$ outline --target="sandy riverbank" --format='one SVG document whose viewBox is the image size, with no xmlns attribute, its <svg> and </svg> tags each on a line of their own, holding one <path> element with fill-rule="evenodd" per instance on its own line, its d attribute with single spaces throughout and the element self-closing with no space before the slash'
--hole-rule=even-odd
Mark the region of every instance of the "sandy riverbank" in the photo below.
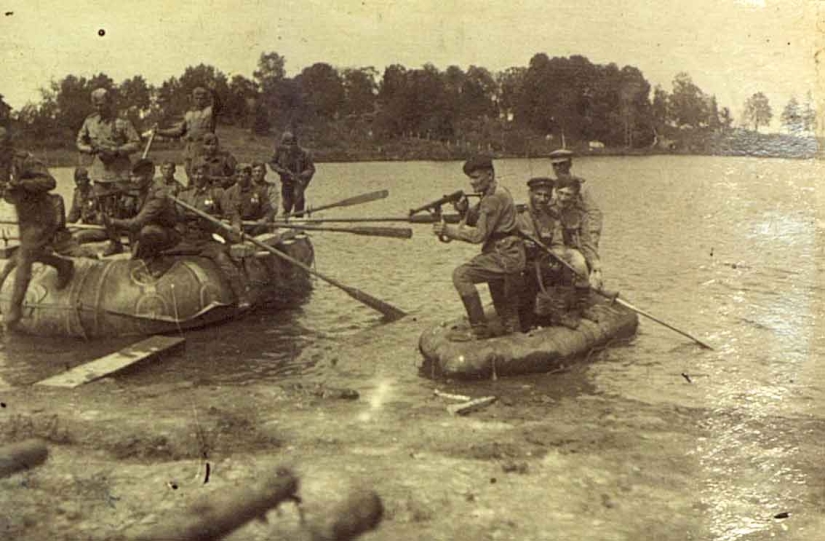
<svg viewBox="0 0 825 541">
<path fill-rule="evenodd" d="M 29 387 L 1 391 L 0 437 L 9 442 L 36 436 L 48 440 L 52 454 L 44 466 L 0 481 L 5 504 L 0 508 L 0 528 L 6 539 L 126 539 L 177 514 L 203 496 L 250 483 L 282 465 L 294 466 L 301 480 L 301 493 L 309 518 L 320 516 L 341 498 L 348 487 L 367 485 L 381 496 L 386 510 L 382 526 L 362 539 L 505 539 L 712 540 L 710 509 L 695 474 L 699 458 L 693 451 L 706 433 L 698 421 L 709 413 L 701 409 L 648 403 L 599 392 L 589 381 L 587 364 L 576 364 L 563 373 L 457 384 L 423 379 L 412 386 L 419 357 L 413 346 L 424 323 L 409 318 L 395 324 L 392 335 L 377 327 L 331 346 L 322 344 L 303 352 L 336 366 L 335 376 L 278 385 L 210 386 L 191 381 L 134 387 L 127 376 L 105 379 L 71 391 Z M 783 532 L 784 539 L 808 539 L 823 527 L 821 497 L 793 504 L 793 531 L 772 516 L 782 510 L 765 508 L 765 521 L 772 523 L 759 539 Z M 286 539 L 296 534 L 297 516 L 290 505 L 282 513 L 270 512 L 268 523 L 254 522 L 239 530 L 231 539 Z M 465 417 L 453 417 L 445 409 L 451 403 L 432 394 L 434 389 L 476 396 L 498 395 L 498 403 Z M 816 460 L 823 430 L 789 419 L 789 430 L 807 431 L 805 452 L 812 472 L 822 465 Z M 210 463 L 210 481 L 204 485 L 205 461 Z"/>
</svg>

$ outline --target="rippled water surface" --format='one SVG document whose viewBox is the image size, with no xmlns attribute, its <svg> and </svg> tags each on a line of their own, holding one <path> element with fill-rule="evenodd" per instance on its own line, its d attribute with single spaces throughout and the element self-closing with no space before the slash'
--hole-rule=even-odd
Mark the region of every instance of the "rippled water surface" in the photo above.
<svg viewBox="0 0 825 541">
<path fill-rule="evenodd" d="M 817 362 L 825 352 L 822 279 L 825 221 L 821 186 L 825 163 L 766 159 L 658 156 L 579 159 L 575 172 L 588 179 L 605 213 L 602 254 L 608 288 L 620 290 L 628 301 L 700 336 L 717 348 L 706 353 L 678 335 L 644 319 L 632 346 L 608 350 L 588 371 L 599 390 L 649 402 L 701 408 L 708 413 L 700 420 L 709 437 L 697 442 L 692 458 L 698 462 L 703 502 L 709 507 L 710 529 L 715 539 L 742 539 L 767 527 L 755 517 L 758 512 L 781 511 L 779 502 L 792 502 L 811 479 L 794 464 L 804 434 L 788 432 L 784 420 L 825 416 L 825 369 Z M 324 283 L 318 282 L 308 303 L 286 311 L 256 313 L 236 322 L 187 334 L 187 354 L 133 376 L 135 386 L 165 377 L 226 384 L 324 374 L 323 351 L 334 351 L 336 340 L 381 324 L 379 315 Z M 416 225 L 412 241 L 329 234 L 314 234 L 318 270 L 428 320 L 455 317 L 462 309 L 450 281 L 451 269 L 477 251 L 472 245 L 438 243 L 426 225 Z M 459 163 L 401 163 L 320 164 L 309 194 L 317 205 L 365 192 L 388 188 L 389 199 L 322 215 L 351 217 L 403 215 L 409 208 L 466 186 Z M 29 384 L 55 371 L 115 350 L 130 340 L 90 343 L 5 336 L 0 357 L 0 376 L 10 385 Z M 549 174 L 549 163 L 541 160 L 503 160 L 496 163 L 501 183 L 523 202 L 527 177 Z M 57 170 L 61 191 L 68 199 L 71 187 L 70 170 Z M 401 384 L 417 385 L 414 365 L 398 364 L 398 371 L 409 371 Z M 300 353 L 324 343 L 317 356 Z M 371 362 L 381 352 L 364 352 Z"/>
</svg>

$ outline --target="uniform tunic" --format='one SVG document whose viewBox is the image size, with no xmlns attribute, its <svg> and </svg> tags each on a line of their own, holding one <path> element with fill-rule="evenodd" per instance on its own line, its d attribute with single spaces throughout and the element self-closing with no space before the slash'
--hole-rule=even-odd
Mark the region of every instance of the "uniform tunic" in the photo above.
<svg viewBox="0 0 825 541">
<path fill-rule="evenodd" d="M 495 186 L 490 193 L 483 195 L 479 203 L 469 210 L 465 223 L 456 226 L 448 225 L 446 231 L 448 237 L 476 244 L 482 244 L 482 252 L 468 262 L 456 268 L 453 274 L 453 281 L 456 288 L 462 296 L 474 295 L 476 291 L 474 284 L 478 283 L 499 281 L 507 279 L 509 275 L 519 275 L 525 266 L 525 253 L 523 244 L 517 235 L 516 212 L 511 193 L 501 186 Z"/>
<path fill-rule="evenodd" d="M 126 229 L 129 233 L 133 246 L 138 245 L 137 250 L 133 254 L 136 258 L 147 259 L 157 256 L 160 252 L 173 246 L 181 239 L 175 228 L 177 221 L 177 213 L 172 202 L 167 196 L 167 191 L 165 187 L 152 184 L 147 189 L 140 192 L 137 199 L 139 209 L 136 216 L 126 219 L 113 219 L 112 224 L 115 228 Z"/>
<path fill-rule="evenodd" d="M 207 177 L 212 185 L 218 188 L 225 189 L 234 184 L 234 178 L 237 161 L 229 152 L 219 150 L 217 153 L 210 156 L 203 155 L 205 169 L 204 173 Z"/>
<path fill-rule="evenodd" d="M 224 192 L 220 188 L 208 186 L 200 188 L 192 186 L 179 193 L 178 198 L 185 203 L 217 218 L 224 216 Z M 184 239 L 188 242 L 212 241 L 211 234 L 217 232 L 217 227 L 180 207 L 180 214 L 178 229 L 183 235 Z"/>
<path fill-rule="evenodd" d="M 160 135 L 171 137 L 180 138 L 185 142 L 184 155 L 185 171 L 189 173 L 192 161 L 202 153 L 202 143 L 204 135 L 216 132 L 216 119 L 219 108 L 211 105 L 201 109 L 193 109 L 186 112 L 182 121 L 172 128 L 160 131 Z"/>
<path fill-rule="evenodd" d="M 276 211 L 271 207 L 266 185 L 258 185 L 251 183 L 243 189 L 239 183 L 234 185 L 224 192 L 224 205 L 233 225 L 238 226 L 242 220 L 271 221 Z"/>
<path fill-rule="evenodd" d="M 139 135 L 130 121 L 126 119 L 116 118 L 103 119 L 98 113 L 93 113 L 86 118 L 78 133 L 76 141 L 77 148 L 82 152 L 91 153 L 94 148 L 116 148 L 117 152 L 115 156 L 104 161 L 98 153 L 94 155 L 89 171 L 90 178 L 94 181 L 99 183 L 124 182 L 129 181 L 131 170 L 131 163 L 128 155 L 135 152 L 139 149 L 140 141 Z"/>
<path fill-rule="evenodd" d="M 281 181 L 281 193 L 283 201 L 284 214 L 288 214 L 293 211 L 303 211 L 305 207 L 305 191 L 316 171 L 311 155 L 305 150 L 301 148 L 293 149 L 294 147 L 278 146 L 269 163 L 272 170 L 279 174 Z"/>
<path fill-rule="evenodd" d="M 574 206 L 583 213 L 584 228 L 588 230 L 590 240 L 593 246 L 598 250 L 603 224 L 603 215 L 585 179 L 579 177 L 573 176 L 580 184 L 579 195 L 574 202 Z"/>
</svg>

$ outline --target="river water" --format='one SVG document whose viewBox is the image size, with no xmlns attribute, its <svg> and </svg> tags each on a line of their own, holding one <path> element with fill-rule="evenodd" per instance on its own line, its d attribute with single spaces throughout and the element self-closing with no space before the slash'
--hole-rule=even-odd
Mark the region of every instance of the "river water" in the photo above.
<svg viewBox="0 0 825 541">
<path fill-rule="evenodd" d="M 825 256 L 825 204 L 816 187 L 825 174 L 824 162 L 720 157 L 594 157 L 576 161 L 575 173 L 587 179 L 605 214 L 602 255 L 607 288 L 620 290 L 628 301 L 694 334 L 716 347 L 711 353 L 695 347 L 686 339 L 643 318 L 633 346 L 610 349 L 588 368 L 588 377 L 599 393 L 615 394 L 647 403 L 706 409 L 702 424 L 709 437 L 697 442 L 693 458 L 701 463 L 703 499 L 712 508 L 710 530 L 715 539 L 742 539 L 765 528 L 740 506 L 759 506 L 780 499 L 792 502 L 812 480 L 794 463 L 803 434 L 791 434 L 783 425 L 786 419 L 820 419 L 825 416 L 825 368 L 816 361 L 825 354 L 822 267 Z M 336 342 L 382 324 L 378 314 L 325 283 L 319 282 L 307 303 L 281 312 L 259 312 L 229 324 L 188 333 L 186 354 L 128 377 L 134 385 L 150 384 L 161 378 L 230 385 L 253 381 L 324 377 L 335 370 L 329 361 Z M 408 241 L 320 233 L 313 235 L 318 270 L 397 306 L 424 322 L 455 317 L 463 310 L 451 283 L 451 269 L 478 249 L 461 243 L 440 244 L 426 225 L 414 225 L 414 238 Z M 374 190 L 389 189 L 389 199 L 320 215 L 354 217 L 404 215 L 408 209 L 467 186 L 459 163 L 390 163 L 320 164 L 308 196 L 317 205 Z M 29 384 L 65 368 L 118 349 L 130 340 L 87 342 L 4 336 L 0 356 L 0 381 L 13 386 Z M 502 160 L 495 163 L 500 181 L 520 202 L 526 199 L 524 180 L 550 173 L 546 160 Z M 424 385 L 410 359 L 385 359 L 385 367 L 400 373 L 399 385 Z M 59 190 L 70 202 L 71 170 L 58 168 Z M 365 350 L 366 364 L 381 354 Z M 415 342 L 409 344 L 414 359 Z"/>
</svg>

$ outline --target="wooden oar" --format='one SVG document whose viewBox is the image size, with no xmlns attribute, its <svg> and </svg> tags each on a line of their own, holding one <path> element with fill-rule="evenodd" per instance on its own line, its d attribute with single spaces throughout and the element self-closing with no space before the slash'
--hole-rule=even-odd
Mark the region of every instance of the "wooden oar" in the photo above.
<svg viewBox="0 0 825 541">
<path fill-rule="evenodd" d="M 286 223 L 305 223 L 309 224 L 314 223 L 323 223 L 327 222 L 334 223 L 367 223 L 394 222 L 418 224 L 430 224 L 439 221 L 430 214 L 421 214 L 410 216 L 390 216 L 355 218 L 301 218 L 291 219 Z M 442 217 L 446 223 L 458 223 L 461 217 L 457 214 L 444 214 Z M 286 221 L 280 218 L 276 218 L 275 223 L 281 223 Z"/>
<path fill-rule="evenodd" d="M 280 227 L 300 230 L 330 232 L 351 233 L 356 235 L 371 236 L 405 239 L 410 239 L 412 236 L 412 229 L 408 228 L 378 227 L 361 226 L 351 227 L 327 227 L 299 224 L 294 224 L 290 222 L 285 222 L 281 223 L 265 223 L 266 226 L 275 228 Z M 248 225 L 255 226 L 260 224 L 255 221 L 243 221 L 243 225 Z"/>
<path fill-rule="evenodd" d="M 604 291 L 600 289 L 592 289 L 592 291 L 621 305 L 678 333 L 690 339 L 705 349 L 713 350 L 713 347 L 686 332 L 681 330 L 646 312 L 619 298 L 617 293 L 612 293 Z M 577 270 L 557 255 L 548 247 L 538 239 L 520 230 L 521 235 L 534 243 L 558 262 L 572 272 L 577 276 L 581 276 Z"/>
<path fill-rule="evenodd" d="M 305 210 L 293 212 L 282 216 L 281 218 L 284 219 L 300 215 L 306 215 L 323 210 L 334 208 L 352 206 L 366 203 L 386 198 L 389 194 L 388 190 L 382 190 L 380 191 L 372 192 L 356 196 L 332 203 L 313 208 L 309 208 Z"/>
<path fill-rule="evenodd" d="M 358 289 L 343 284 L 314 270 L 302 262 L 253 237 L 241 234 L 242 238 L 251 242 L 257 246 L 290 263 L 340 289 L 356 300 L 382 313 L 388 320 L 393 321 L 408 315 L 397 308 Z M 173 196 L 169 195 L 169 199 L 185 209 L 221 228 L 237 235 L 239 231 L 212 216 L 184 202 Z"/>
</svg>

